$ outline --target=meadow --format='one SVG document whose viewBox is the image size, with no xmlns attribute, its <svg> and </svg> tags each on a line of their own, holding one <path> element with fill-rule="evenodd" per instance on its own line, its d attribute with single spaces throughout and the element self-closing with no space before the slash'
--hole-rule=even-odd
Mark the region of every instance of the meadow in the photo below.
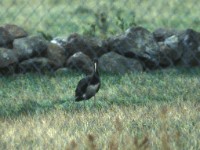
<svg viewBox="0 0 200 150">
<path fill-rule="evenodd" d="M 48 72 L 44 74 L 36 73 L 17 74 L 10 76 L 0 76 L 0 149 L 101 149 L 108 149 L 112 150 L 121 149 L 159 149 L 196 150 L 200 149 L 200 89 L 199 91 L 200 83 L 199 79 L 200 73 L 200 67 L 190 68 L 173 67 L 165 69 L 147 72 L 140 72 L 128 73 L 124 75 L 108 74 L 100 72 L 102 82 L 102 86 L 95 99 L 78 103 L 74 103 L 74 93 L 77 83 L 84 75 L 79 72 L 71 71 L 64 73 L 52 74 Z M 66 36 L 74 32 L 104 38 L 121 33 L 128 27 L 140 25 L 152 31 L 160 27 L 173 28 L 180 30 L 191 28 L 200 32 L 200 22 L 199 13 L 200 3 L 196 0 L 188 1 L 184 0 L 158 1 L 131 0 L 117 1 L 113 0 L 105 1 L 76 0 L 72 1 L 68 0 L 46 0 L 42 1 L 36 0 L 31 0 L 27 1 L 21 0 L 2 0 L 0 3 L 0 24 L 13 23 L 22 27 L 31 34 L 36 34 L 43 32 L 52 36 Z"/>
<path fill-rule="evenodd" d="M 154 149 L 199 149 L 200 123 L 200 101 L 199 82 L 200 68 L 191 69 L 175 68 L 160 71 L 137 73 L 130 73 L 123 76 L 119 75 L 115 75 L 101 74 L 102 82 L 102 86 L 94 101 L 93 99 L 89 101 L 77 103 L 74 102 L 74 92 L 77 82 L 84 76 L 79 73 L 73 72 L 62 74 L 52 75 L 48 73 L 42 76 L 32 73 L 0 78 L 0 149 L 63 149 Z"/>
</svg>

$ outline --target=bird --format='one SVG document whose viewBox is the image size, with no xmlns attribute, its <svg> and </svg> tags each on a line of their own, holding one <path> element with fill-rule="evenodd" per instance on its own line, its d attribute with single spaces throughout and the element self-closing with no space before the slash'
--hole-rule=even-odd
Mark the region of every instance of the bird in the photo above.
<svg viewBox="0 0 200 150">
<path fill-rule="evenodd" d="M 92 74 L 85 77 L 79 81 L 75 91 L 75 102 L 84 101 L 84 100 L 88 100 L 94 96 L 94 100 L 95 99 L 95 95 L 99 90 L 101 85 L 100 78 L 98 70 L 98 60 L 96 57 L 93 61 L 94 69 Z"/>
</svg>

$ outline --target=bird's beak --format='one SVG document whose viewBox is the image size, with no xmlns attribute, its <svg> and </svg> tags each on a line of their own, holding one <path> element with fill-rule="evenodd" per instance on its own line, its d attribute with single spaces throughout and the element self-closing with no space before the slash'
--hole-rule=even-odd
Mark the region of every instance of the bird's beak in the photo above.
<svg viewBox="0 0 200 150">
<path fill-rule="evenodd" d="M 97 63 L 94 63 L 94 69 L 96 73 L 97 67 Z"/>
</svg>

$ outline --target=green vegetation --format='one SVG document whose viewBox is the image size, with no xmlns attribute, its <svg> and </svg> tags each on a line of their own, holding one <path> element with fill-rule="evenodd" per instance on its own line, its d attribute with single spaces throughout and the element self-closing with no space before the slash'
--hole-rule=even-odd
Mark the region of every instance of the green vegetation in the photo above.
<svg viewBox="0 0 200 150">
<path fill-rule="evenodd" d="M 74 91 L 78 82 L 83 76 L 76 72 L 71 72 L 53 75 L 48 73 L 41 75 L 35 73 L 31 73 L 8 76 L 0 76 L 0 149 L 109 149 L 113 150 L 120 149 L 179 149 L 183 150 L 194 149 L 200 149 L 200 144 L 199 140 L 200 134 L 200 97 L 199 82 L 200 68 L 185 69 L 181 68 L 172 68 L 158 71 L 130 73 L 123 76 L 117 75 L 101 74 L 102 82 L 102 87 L 96 96 L 96 100 L 91 100 L 84 102 L 77 103 L 73 102 L 74 96 Z M 130 26 L 140 25 L 152 31 L 158 27 L 173 28 L 180 30 L 190 28 L 200 31 L 200 19 L 199 17 L 200 5 L 197 1 L 177 0 L 166 1 L 152 0 L 147 1 L 137 0 L 113 1 L 115 0 L 106 1 L 58 0 L 46 0 L 42 1 L 36 0 L 31 0 L 27 1 L 21 0 L 0 0 L 0 24 L 13 23 L 25 28 L 30 33 L 42 33 L 53 36 L 64 35 L 68 35 L 73 32 L 76 32 L 93 36 L 99 36 L 103 38 L 120 33 Z"/>
<path fill-rule="evenodd" d="M 42 31 L 53 36 L 64 35 L 68 35 L 73 32 L 82 33 L 92 35 L 99 35 L 103 37 L 118 34 L 131 26 L 138 25 L 142 26 L 152 31 L 159 27 L 172 28 L 180 30 L 190 28 L 200 31 L 200 21 L 199 17 L 200 11 L 200 4 L 195 0 L 191 1 L 185 0 L 180 1 L 178 0 L 165 1 L 153 0 L 146 1 L 136 0 L 129 0 L 119 1 L 111 0 L 107 1 L 89 0 L 84 1 L 78 0 L 70 1 L 72 0 L 46 0 L 42 1 L 36 0 L 31 0 L 27 1 L 21 0 L 2 0 L 0 3 L 0 16 L 1 14 L 0 24 L 13 23 L 21 26 L 31 33 L 35 33 L 38 31 Z"/>
<path fill-rule="evenodd" d="M 121 149 L 127 149 L 131 147 L 135 147 L 135 149 L 199 149 L 199 138 L 200 134 L 199 130 L 200 126 L 199 120 L 200 106 L 199 78 L 200 72 L 200 68 L 189 69 L 173 68 L 160 71 L 137 73 L 129 73 L 124 76 L 116 75 L 101 74 L 102 80 L 102 86 L 99 92 L 96 96 L 96 100 L 91 100 L 84 102 L 77 103 L 73 102 L 74 96 L 74 92 L 77 82 L 83 77 L 79 73 L 71 72 L 64 74 L 51 75 L 47 74 L 41 76 L 32 73 L 28 74 L 5 77 L 0 77 L 0 149 L 15 149 L 13 148 L 27 149 L 31 148 L 35 149 L 48 148 L 69 149 L 85 147 L 93 149 L 95 148 L 114 149 L 117 147 Z"/>
</svg>

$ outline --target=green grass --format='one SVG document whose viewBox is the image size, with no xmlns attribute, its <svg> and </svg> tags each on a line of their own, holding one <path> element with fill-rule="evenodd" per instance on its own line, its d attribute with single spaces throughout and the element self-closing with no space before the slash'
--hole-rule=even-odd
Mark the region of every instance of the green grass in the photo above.
<svg viewBox="0 0 200 150">
<path fill-rule="evenodd" d="M 137 73 L 131 74 L 126 74 L 125 76 L 117 75 L 111 75 L 105 74 L 101 75 L 102 81 L 102 87 L 98 95 L 97 102 L 95 107 L 104 108 L 108 109 L 111 105 L 128 106 L 137 104 L 142 105 L 150 102 L 172 102 L 189 100 L 191 101 L 195 101 L 199 100 L 200 95 L 198 87 L 199 87 L 199 81 L 200 69 L 189 70 L 192 71 L 188 73 L 183 69 L 168 69 L 163 71 Z M 67 111 L 71 111 L 74 109 L 85 109 L 83 108 L 75 108 L 76 106 L 80 107 L 78 103 L 73 103 L 74 97 L 74 91 L 79 80 L 83 77 L 78 73 L 70 72 L 66 74 L 51 75 L 47 73 L 47 74 L 40 76 L 37 73 L 23 74 L 6 77 L 1 77 L 0 81 L 1 85 L 0 90 L 0 116 L 13 115 L 13 114 L 18 115 L 21 113 L 36 111 L 53 109 L 56 107 L 61 107 Z M 92 101 L 86 101 L 86 107 L 94 107 Z"/>
<path fill-rule="evenodd" d="M 160 27 L 170 28 L 174 28 L 180 30 L 190 28 L 200 31 L 199 25 L 200 21 L 199 17 L 200 11 L 199 9 L 200 5 L 197 0 L 189 1 L 185 0 L 181 1 L 177 0 L 166 1 L 152 0 L 147 1 L 135 0 L 130 0 L 116 1 L 112 0 L 106 1 L 105 0 L 100 2 L 96 0 L 93 1 L 89 0 L 85 1 L 79 0 L 72 1 L 68 0 L 61 0 L 57 1 L 51 0 L 47 0 L 42 2 L 38 0 L 32 0 L 28 1 L 20 0 L 16 1 L 10 0 L 2 0 L 0 7 L 0 16 L 1 14 L 0 24 L 11 23 L 17 24 L 23 27 L 30 33 L 37 33 L 37 31 L 42 31 L 50 34 L 54 36 L 63 35 L 68 35 L 73 32 L 102 36 L 103 37 L 118 34 L 132 25 L 139 25 L 144 27 L 151 31 L 152 31 Z M 102 23 L 100 18 L 98 17 L 102 12 L 107 15 L 107 23 Z M 94 34 L 92 26 L 96 25 L 96 30 Z M 105 29 L 106 35 L 100 35 Z"/>
<path fill-rule="evenodd" d="M 96 102 L 93 100 L 77 103 L 74 102 L 74 91 L 78 81 L 84 76 L 75 72 L 69 72 L 65 74 L 49 75 L 51 74 L 40 75 L 32 73 L 22 75 L 18 75 L 0 78 L 0 144 L 2 149 L 28 149 L 55 148 L 62 149 L 69 148 L 74 146 L 79 149 L 93 147 L 106 149 L 111 148 L 127 149 L 131 147 L 135 147 L 135 149 L 165 149 L 169 148 L 174 149 L 199 149 L 199 138 L 200 134 L 199 129 L 200 126 L 199 121 L 200 101 L 199 82 L 200 68 L 186 69 L 180 68 L 178 69 L 172 68 L 160 71 L 131 73 L 124 76 L 116 75 L 101 74 L 102 82 L 102 86 L 96 97 Z"/>
<path fill-rule="evenodd" d="M 198 68 L 185 69 L 181 68 L 172 68 L 158 71 L 131 73 L 122 76 L 118 75 L 101 73 L 102 85 L 100 90 L 96 96 L 96 101 L 92 100 L 78 103 L 74 103 L 74 91 L 78 82 L 83 76 L 76 72 L 71 72 L 53 75 L 48 73 L 44 75 L 40 75 L 36 73 L 18 74 L 11 76 L 0 76 L 0 149 L 114 149 L 179 149 L 184 150 L 193 149 L 195 150 L 200 149 L 199 143 L 200 131 L 199 115 L 200 111 L 200 96 L 199 83 L 200 69 Z M 16 24 L 24 28 L 31 34 L 36 34 L 39 30 L 54 36 L 63 35 L 68 35 L 73 32 L 99 36 L 103 38 L 120 33 L 130 26 L 140 25 L 152 31 L 160 27 L 173 28 L 179 30 L 190 28 L 200 31 L 199 23 L 200 5 L 197 0 L 191 1 L 184 0 L 180 1 L 176 0 L 167 1 L 151 0 L 147 1 L 135 0 L 113 1 L 115 0 L 105 1 L 59 0 L 43 0 L 45 1 L 33 0 L 28 1 L 20 0 L 2 0 L 0 3 L 0 25 L 8 23 Z M 107 19 L 107 23 L 103 22 L 99 16 L 102 12 Z M 94 33 L 94 25 L 96 29 Z"/>
</svg>

